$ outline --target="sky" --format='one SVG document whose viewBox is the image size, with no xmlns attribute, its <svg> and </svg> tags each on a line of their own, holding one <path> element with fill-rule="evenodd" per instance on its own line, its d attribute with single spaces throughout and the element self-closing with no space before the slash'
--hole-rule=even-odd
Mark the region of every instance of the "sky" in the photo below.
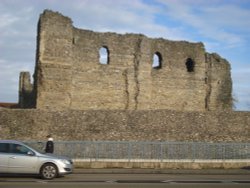
<svg viewBox="0 0 250 188">
<path fill-rule="evenodd" d="M 193 42 L 203 42 L 208 53 L 216 52 L 231 63 L 231 74 L 233 82 L 233 96 L 235 100 L 234 109 L 238 111 L 250 111 L 250 4 L 250 0 L 69 0 L 0 0 L 0 102 L 18 102 L 18 93 L 19 73 L 22 71 L 28 71 L 33 75 L 35 63 L 37 24 L 40 14 L 46 9 L 57 11 L 71 18 L 75 27 L 79 28 L 92 30 L 100 32 L 135 33 L 139 33 L 154 38 L 163 38 L 176 41 L 183 40 Z"/>
</svg>

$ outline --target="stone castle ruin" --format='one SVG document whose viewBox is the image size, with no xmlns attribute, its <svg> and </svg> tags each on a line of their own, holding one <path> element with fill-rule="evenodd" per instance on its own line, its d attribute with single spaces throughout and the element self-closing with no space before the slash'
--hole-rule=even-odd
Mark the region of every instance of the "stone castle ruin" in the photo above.
<svg viewBox="0 0 250 188">
<path fill-rule="evenodd" d="M 46 10 L 41 14 L 38 26 L 36 64 L 32 84 L 30 80 L 30 73 L 24 71 L 20 75 L 19 100 L 20 109 L 0 109 L 0 125 L 1 139 L 42 140 L 49 134 L 53 134 L 55 140 L 99 140 L 118 141 L 122 140 L 137 141 L 179 141 L 220 142 L 250 142 L 250 112 L 237 112 L 232 110 L 232 83 L 230 73 L 230 66 L 227 61 L 216 54 L 210 54 L 206 52 L 202 43 L 193 43 L 182 41 L 173 41 L 162 39 L 152 39 L 140 34 L 130 34 L 102 33 L 79 29 L 72 26 L 71 19 L 56 12 Z"/>
<path fill-rule="evenodd" d="M 131 34 L 101 33 L 80 29 L 73 27 L 71 19 L 56 12 L 46 10 L 41 14 L 38 26 L 37 47 L 37 54 L 34 78 L 34 83 L 30 84 L 30 74 L 24 71 L 20 75 L 19 104 L 23 108 L 29 108 L 63 110 L 69 109 L 78 110 L 145 110 L 166 109 L 182 111 L 191 111 L 228 110 L 232 109 L 232 86 L 230 72 L 230 66 L 227 61 L 216 54 L 210 54 L 206 52 L 202 43 L 192 43 L 184 41 L 171 41 L 160 38 L 156 39 L 149 38 L 140 34 Z M 106 61 L 102 62 L 103 54 Z M 100 50 L 104 50 L 104 54 L 100 53 Z M 156 59 L 155 63 L 152 59 Z"/>
</svg>

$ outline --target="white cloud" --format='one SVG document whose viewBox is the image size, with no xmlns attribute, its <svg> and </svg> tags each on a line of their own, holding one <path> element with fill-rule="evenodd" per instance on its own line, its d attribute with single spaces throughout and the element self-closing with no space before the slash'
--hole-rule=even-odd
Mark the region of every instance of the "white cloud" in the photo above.
<svg viewBox="0 0 250 188">
<path fill-rule="evenodd" d="M 26 70 L 31 70 L 31 67 L 28 67 L 28 66 L 25 62 L 21 63 L 17 63 L 11 62 L 1 59 L 0 60 L 0 66 L 1 70 L 0 79 L 0 101 L 11 102 L 17 102 L 18 94 L 19 72 L 23 70 L 28 71 Z"/>
<path fill-rule="evenodd" d="M 250 66 L 249 64 L 245 64 L 235 63 L 239 65 L 237 66 L 235 66 L 233 73 L 232 71 L 233 84 L 233 88 L 234 88 L 233 92 L 236 98 L 236 109 L 245 110 L 249 110 L 250 108 L 250 87 L 249 80 L 250 70 Z"/>
<path fill-rule="evenodd" d="M 98 31 L 108 31 L 122 33 L 141 33 L 151 37 L 162 37 L 167 39 L 176 40 L 201 41 L 205 43 L 208 50 L 228 55 L 227 59 L 237 59 L 236 48 L 249 48 L 248 44 L 250 39 L 250 23 L 248 18 L 250 17 L 250 11 L 235 0 L 211 0 L 207 1 L 195 0 L 135 0 L 131 1 L 123 0 L 74 0 L 70 1 L 66 0 L 24 0 L 20 1 L 12 0 L 0 0 L 0 31 L 1 35 L 0 46 L 0 80 L 0 101 L 10 100 L 8 99 L 16 100 L 17 96 L 19 71 L 25 70 L 30 71 L 32 75 L 35 64 L 36 36 L 36 28 L 39 15 L 46 8 L 60 12 L 64 15 L 70 17 L 76 27 Z M 232 75 L 234 82 L 234 89 L 239 101 L 240 105 L 250 103 L 246 94 L 250 90 L 250 86 L 247 81 L 250 73 L 245 66 L 242 70 L 238 68 L 245 65 L 230 62 L 233 64 Z M 241 53 L 244 57 L 240 58 L 247 63 L 247 54 Z M 240 2 L 248 2 L 248 0 L 241 0 Z"/>
<path fill-rule="evenodd" d="M 184 40 L 185 38 L 178 28 L 172 28 L 162 25 L 155 23 L 156 15 L 161 9 L 158 5 L 148 4 L 145 3 L 141 0 L 127 1 L 107 0 L 109 1 L 91 0 L 74 0 L 71 4 L 67 1 L 63 0 L 61 3 L 60 10 L 53 9 L 61 12 L 72 19 L 73 25 L 79 28 L 89 29 L 91 30 L 103 32 L 110 31 L 108 32 L 129 33 L 141 33 L 151 37 L 163 37 L 172 39 L 177 40 Z M 53 8 L 56 1 L 51 1 L 49 8 Z"/>
<path fill-rule="evenodd" d="M 249 32 L 250 30 L 250 23 L 248 19 L 246 19 L 250 17 L 250 11 L 247 9 L 240 7 L 236 5 L 230 5 L 226 4 L 222 6 L 210 7 L 208 7 L 204 8 L 204 12 L 205 16 L 209 19 L 210 23 L 212 23 L 211 22 L 217 26 L 220 26 L 230 28 L 233 30 L 239 30 L 243 32 Z"/>
<path fill-rule="evenodd" d="M 10 0 L 6 1 L 4 0 L 0 2 L 0 30 L 1 36 L 0 49 L 0 71 L 1 69 L 0 78 L 0 102 L 17 102 L 18 95 L 18 91 L 19 73 L 22 71 L 30 71 L 31 74 L 33 74 L 35 55 L 36 30 L 36 26 L 37 20 L 33 14 L 35 12 L 32 6 L 22 6 L 15 1 Z"/>
<path fill-rule="evenodd" d="M 4 28 L 8 27 L 13 24 L 19 20 L 19 18 L 15 16 L 13 16 L 10 14 L 2 14 L 0 18 L 0 29 L 4 29 Z"/>
<path fill-rule="evenodd" d="M 238 4 L 230 5 L 224 4 L 222 3 L 213 5 L 212 2 L 204 1 L 188 1 L 186 0 L 182 1 L 178 0 L 174 1 L 159 0 L 157 1 L 165 5 L 165 9 L 163 14 L 169 16 L 173 19 L 177 20 L 181 24 L 185 24 L 191 28 L 193 32 L 194 29 L 199 35 L 216 41 L 227 45 L 227 47 L 233 47 L 238 46 L 244 43 L 245 39 L 244 35 L 238 33 L 243 31 L 248 33 L 250 26 L 250 22 L 245 18 L 250 18 L 250 11 L 236 5 Z M 192 36 L 196 33 L 191 33 Z"/>
</svg>

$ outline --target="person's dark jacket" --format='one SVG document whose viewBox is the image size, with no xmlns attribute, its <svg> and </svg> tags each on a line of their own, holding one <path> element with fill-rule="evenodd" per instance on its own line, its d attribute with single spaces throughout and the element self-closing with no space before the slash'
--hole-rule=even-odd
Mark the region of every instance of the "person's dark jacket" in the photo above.
<svg viewBox="0 0 250 188">
<path fill-rule="evenodd" d="M 53 153 L 54 151 L 54 145 L 53 141 L 49 141 L 51 140 L 47 141 L 45 151 L 47 153 Z"/>
</svg>

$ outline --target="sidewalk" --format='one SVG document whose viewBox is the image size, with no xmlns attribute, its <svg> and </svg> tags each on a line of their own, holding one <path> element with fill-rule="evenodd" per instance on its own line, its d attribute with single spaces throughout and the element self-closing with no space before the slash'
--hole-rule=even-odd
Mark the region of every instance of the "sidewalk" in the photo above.
<svg viewBox="0 0 250 188">
<path fill-rule="evenodd" d="M 250 176 L 250 169 L 204 169 L 200 170 L 174 169 L 127 169 L 114 168 L 100 169 L 91 169 L 75 168 L 73 173 L 78 174 L 205 174 L 214 174 L 212 175 L 219 174 L 230 174 L 234 175 L 249 174 Z"/>
</svg>

